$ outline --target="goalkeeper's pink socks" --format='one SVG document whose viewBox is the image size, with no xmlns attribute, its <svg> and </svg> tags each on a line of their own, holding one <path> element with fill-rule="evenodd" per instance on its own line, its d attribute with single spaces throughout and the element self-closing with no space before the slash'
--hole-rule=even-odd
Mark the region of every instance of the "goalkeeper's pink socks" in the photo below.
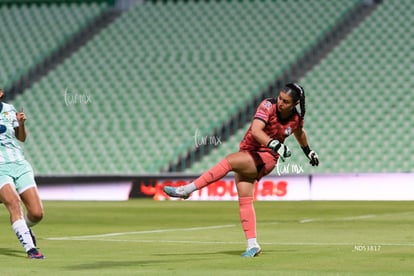
<svg viewBox="0 0 414 276">
<path fill-rule="evenodd" d="M 230 164 L 226 158 L 222 160 L 212 168 L 205 172 L 199 177 L 191 183 L 187 185 L 183 186 L 183 189 L 187 195 L 206 186 L 219 180 L 228 174 L 232 169 Z"/>
<path fill-rule="evenodd" d="M 242 227 L 245 233 L 246 239 L 255 238 L 256 238 L 256 218 L 255 211 L 253 205 L 253 197 L 239 197 L 239 203 L 240 219 L 242 226 Z"/>
<path fill-rule="evenodd" d="M 247 248 L 249 249 L 254 247 L 259 248 L 260 248 L 259 244 L 257 243 L 256 234 L 256 217 L 254 208 L 253 203 L 253 197 L 240 197 L 239 200 L 239 207 L 241 224 L 247 240 Z"/>
<path fill-rule="evenodd" d="M 232 169 L 230 164 L 226 158 L 225 158 L 220 161 L 220 162 L 210 169 L 204 173 L 198 178 L 194 181 L 195 186 L 196 186 L 198 190 L 214 182 L 219 180 L 228 174 Z"/>
</svg>

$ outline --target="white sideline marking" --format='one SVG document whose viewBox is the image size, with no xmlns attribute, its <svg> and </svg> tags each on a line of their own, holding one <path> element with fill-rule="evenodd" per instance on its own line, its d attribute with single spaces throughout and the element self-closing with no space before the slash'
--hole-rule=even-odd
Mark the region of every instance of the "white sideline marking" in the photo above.
<svg viewBox="0 0 414 276">
<path fill-rule="evenodd" d="M 367 219 L 371 218 L 388 216 L 403 215 L 410 215 L 414 214 L 414 212 L 408 212 L 391 213 L 375 214 L 377 215 L 371 214 L 356 216 L 346 217 L 326 218 L 325 219 L 319 218 L 315 218 L 303 219 L 298 222 L 300 223 L 304 223 L 319 222 L 338 221 L 343 221 L 356 220 Z"/>
<path fill-rule="evenodd" d="M 319 222 L 328 221 L 342 221 L 355 220 L 366 219 L 370 218 L 377 217 L 377 215 L 363 215 L 359 216 L 356 216 L 339 218 L 325 219 L 317 219 L 319 218 L 311 219 L 305 219 L 298 221 L 301 223 Z"/>
<path fill-rule="evenodd" d="M 218 229 L 227 228 L 237 226 L 234 224 L 230 224 L 229 225 L 225 225 L 209 226 L 203 227 L 181 228 L 163 229 L 151 230 L 139 231 L 127 232 L 111 233 L 95 235 L 76 236 L 62 237 L 58 237 L 44 238 L 47 240 L 86 240 L 100 238 L 106 237 L 110 237 L 135 234 L 143 234 L 164 233 L 168 232 L 187 231 L 194 231 L 203 230 Z"/>
</svg>

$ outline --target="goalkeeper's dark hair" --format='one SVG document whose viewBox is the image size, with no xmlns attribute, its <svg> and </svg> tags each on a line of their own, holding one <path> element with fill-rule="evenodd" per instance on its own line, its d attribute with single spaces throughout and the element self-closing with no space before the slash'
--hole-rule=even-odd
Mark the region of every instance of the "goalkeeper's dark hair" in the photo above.
<svg viewBox="0 0 414 276">
<path fill-rule="evenodd" d="M 301 123 L 302 125 L 305 115 L 306 111 L 305 102 L 305 93 L 303 87 L 296 83 L 288 83 L 283 90 L 285 93 L 292 97 L 292 98 L 294 102 L 298 102 L 299 100 L 300 108 L 300 117 Z"/>
</svg>

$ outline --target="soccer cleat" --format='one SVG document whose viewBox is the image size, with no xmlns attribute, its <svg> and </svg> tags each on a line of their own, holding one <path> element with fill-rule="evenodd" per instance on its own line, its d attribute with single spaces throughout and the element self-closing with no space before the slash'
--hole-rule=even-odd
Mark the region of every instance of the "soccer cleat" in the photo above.
<svg viewBox="0 0 414 276">
<path fill-rule="evenodd" d="M 261 248 L 257 247 L 253 247 L 251 248 L 246 250 L 241 256 L 244 257 L 254 257 L 258 256 L 261 252 Z"/>
<path fill-rule="evenodd" d="M 27 252 L 28 258 L 33 259 L 43 259 L 45 258 L 43 254 L 39 252 L 36 248 L 33 248 L 31 249 Z"/>
<path fill-rule="evenodd" d="M 37 244 L 36 237 L 33 231 L 29 228 L 29 232 L 33 241 L 34 246 L 37 247 Z"/>
<path fill-rule="evenodd" d="M 185 192 L 183 188 L 184 187 L 180 187 L 164 186 L 163 191 L 168 195 L 171 197 L 175 197 L 184 199 L 188 199 L 190 195 L 186 193 Z"/>
</svg>

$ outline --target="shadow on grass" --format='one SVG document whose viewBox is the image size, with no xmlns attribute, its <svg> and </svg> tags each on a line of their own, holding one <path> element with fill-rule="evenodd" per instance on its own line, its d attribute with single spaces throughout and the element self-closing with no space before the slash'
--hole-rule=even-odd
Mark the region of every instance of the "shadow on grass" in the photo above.
<svg viewBox="0 0 414 276">
<path fill-rule="evenodd" d="M 187 253 L 175 253 L 161 254 L 163 253 L 158 254 L 154 254 L 155 256 L 164 257 L 181 255 L 182 256 L 199 256 L 216 255 L 220 254 L 225 255 L 237 256 L 239 257 L 245 251 L 241 250 L 234 250 L 230 251 L 231 250 L 227 251 L 207 252 L 193 253 L 195 252 Z M 300 250 L 292 249 L 276 249 L 278 250 L 271 249 L 273 250 L 264 249 L 262 253 L 260 254 L 264 254 L 268 255 L 283 253 L 293 252 L 297 252 Z"/>
<path fill-rule="evenodd" d="M 281 253 L 294 252 L 298 252 L 298 250 L 290 249 L 271 250 L 261 248 L 263 249 L 260 255 L 276 255 Z M 223 252 L 218 252 L 214 254 L 220 253 L 218 254 L 223 254 L 235 256 L 242 256 L 240 255 L 244 252 L 242 251 L 221 251 Z"/>
<path fill-rule="evenodd" d="M 0 248 L 0 255 L 7 256 L 9 256 L 21 258 L 24 256 L 26 256 L 24 250 L 18 250 L 7 248 Z"/>
<path fill-rule="evenodd" d="M 239 251 L 225 251 L 217 252 L 216 255 L 217 253 L 222 254 L 234 256 L 242 256 L 240 255 L 244 252 L 241 250 L 237 250 Z"/>
</svg>

